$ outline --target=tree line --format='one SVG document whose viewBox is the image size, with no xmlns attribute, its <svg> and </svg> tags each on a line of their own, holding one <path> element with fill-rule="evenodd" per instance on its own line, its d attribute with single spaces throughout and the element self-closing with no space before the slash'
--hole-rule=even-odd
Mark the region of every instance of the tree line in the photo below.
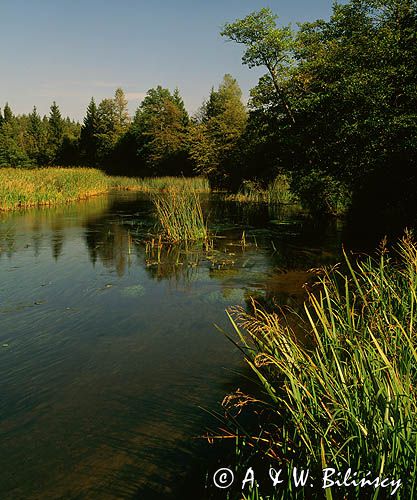
<svg viewBox="0 0 417 500">
<path fill-rule="evenodd" d="M 206 174 L 215 183 L 225 184 L 230 174 L 228 170 L 232 168 L 231 156 L 234 152 L 237 140 L 243 133 L 247 118 L 247 112 L 241 98 L 241 91 L 235 79 L 230 75 L 226 75 L 217 89 L 212 89 L 209 97 L 194 117 L 190 118 L 178 89 L 173 91 L 159 86 L 148 91 L 133 117 L 129 116 L 125 94 L 121 87 L 116 90 L 113 98 L 105 98 L 98 105 L 92 97 L 82 124 L 62 118 L 58 105 L 54 102 L 51 107 L 49 116 L 40 117 L 35 107 L 29 115 L 14 115 L 8 103 L 0 114 L 0 166 L 25 167 L 51 165 L 84 165 L 102 168 L 113 174 L 125 174 L 139 176 Z"/>
<path fill-rule="evenodd" d="M 0 166 L 25 166 L 51 164 L 97 166 L 110 172 L 132 175 L 207 175 L 214 185 L 235 189 L 246 179 L 263 186 L 282 173 L 289 175 L 293 191 L 309 206 L 317 211 L 336 212 L 342 207 L 380 208 L 411 212 L 417 208 L 417 0 L 351 0 L 344 4 L 334 4 L 331 19 L 299 24 L 297 29 L 278 25 L 276 15 L 267 7 L 223 26 L 222 36 L 244 47 L 242 62 L 250 67 L 264 67 L 265 74 L 251 91 L 249 103 L 244 107 L 239 84 L 228 74 L 192 117 L 188 115 L 178 89 L 171 91 L 160 86 L 149 90 L 133 117 L 129 117 L 126 99 L 122 89 L 117 89 L 113 98 L 102 100 L 98 105 L 92 98 L 82 125 L 61 117 L 58 106 L 53 102 L 49 117 L 40 118 L 35 107 L 30 115 L 14 116 L 9 106 L 5 106 L 0 116 Z"/>
</svg>

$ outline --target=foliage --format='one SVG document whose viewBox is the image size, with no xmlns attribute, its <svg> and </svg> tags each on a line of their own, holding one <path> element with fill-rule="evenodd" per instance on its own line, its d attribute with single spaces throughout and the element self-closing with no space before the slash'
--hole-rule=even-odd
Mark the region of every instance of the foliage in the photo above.
<svg viewBox="0 0 417 500">
<path fill-rule="evenodd" d="M 268 71 L 251 92 L 251 104 L 248 128 L 252 132 L 246 141 L 251 146 L 244 157 L 252 175 L 258 152 L 268 160 L 268 170 L 262 174 L 270 179 L 279 170 L 290 171 L 295 189 L 311 207 L 320 195 L 319 189 L 327 190 L 337 183 L 342 193 L 352 193 L 353 208 L 358 207 L 360 213 L 398 209 L 412 213 L 417 206 L 416 191 L 417 181 L 414 167 L 417 148 L 417 90 L 417 43 L 417 3 L 411 0 L 351 0 L 345 4 L 335 4 L 331 20 L 302 24 L 294 35 L 288 27 L 279 28 L 271 11 L 264 9 L 226 26 L 221 34 L 245 46 L 244 63 L 253 66 L 263 65 Z M 309 188 L 308 179 L 313 181 Z"/>
<path fill-rule="evenodd" d="M 194 163 L 197 172 L 209 177 L 213 183 L 222 185 L 226 184 L 235 176 L 239 177 L 240 173 L 236 171 L 236 159 L 240 140 L 245 129 L 246 123 L 246 111 L 242 101 L 242 94 L 236 80 L 227 73 L 216 92 L 213 88 L 209 98 L 200 111 L 199 119 L 194 122 L 191 128 L 189 137 L 190 147 L 190 156 Z"/>
<path fill-rule="evenodd" d="M 179 174 L 187 170 L 187 152 L 186 137 L 189 118 L 177 88 L 172 95 L 169 90 L 159 86 L 154 89 L 150 89 L 136 112 L 133 122 L 131 133 L 136 146 L 137 159 L 143 165 L 143 172 L 158 174 Z"/>
<path fill-rule="evenodd" d="M 377 258 L 364 258 L 355 263 L 346 257 L 346 271 L 322 269 L 316 287 L 309 291 L 305 307 L 304 332 L 282 311 L 267 313 L 253 303 L 253 314 L 237 307 L 232 310 L 231 320 L 240 340 L 247 361 L 261 383 L 263 394 L 256 407 L 261 416 L 261 428 L 254 437 L 245 434 L 246 441 L 273 462 L 286 463 L 289 468 L 301 464 L 319 478 L 323 467 L 333 467 L 337 470 L 372 471 L 372 477 L 402 478 L 401 498 L 415 494 L 417 431 L 415 415 L 417 410 L 416 380 L 417 346 L 416 338 L 417 302 L 417 245 L 408 233 L 398 244 L 396 257 L 389 253 L 383 244 Z M 227 399 L 230 408 L 246 406 L 251 399 L 241 393 Z M 366 490 L 358 488 L 342 491 L 349 498 L 362 498 Z M 291 498 L 308 498 L 307 492 L 296 490 Z M 373 498 L 380 497 L 378 489 Z"/>
</svg>

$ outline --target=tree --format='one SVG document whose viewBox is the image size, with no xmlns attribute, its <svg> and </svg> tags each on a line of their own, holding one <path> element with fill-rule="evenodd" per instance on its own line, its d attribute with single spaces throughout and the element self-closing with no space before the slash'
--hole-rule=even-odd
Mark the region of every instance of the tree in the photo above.
<svg viewBox="0 0 417 500">
<path fill-rule="evenodd" d="M 8 103 L 6 103 L 4 107 L 3 114 L 3 121 L 7 123 L 8 122 L 10 123 L 13 119 L 13 114 L 11 109 Z"/>
<path fill-rule="evenodd" d="M 92 166 L 97 166 L 98 144 L 98 140 L 97 135 L 99 130 L 98 117 L 98 110 L 94 98 L 92 97 L 86 111 L 86 115 L 84 118 L 80 134 L 80 155 L 82 163 Z"/>
<path fill-rule="evenodd" d="M 50 108 L 50 113 L 48 123 L 48 155 L 50 163 L 56 163 L 58 159 L 59 154 L 59 150 L 62 144 L 63 138 L 64 126 L 60 111 L 58 106 L 54 100 Z"/>
<path fill-rule="evenodd" d="M 47 135 L 48 131 L 45 127 L 40 116 L 37 111 L 36 106 L 34 106 L 32 112 L 28 115 L 27 128 L 26 150 L 29 157 L 36 162 L 37 165 L 42 165 L 46 163 L 48 159 L 46 154 L 47 148 Z"/>
<path fill-rule="evenodd" d="M 177 89 L 173 94 L 167 89 L 159 87 L 150 89 L 136 112 L 132 126 L 132 132 L 135 138 L 138 159 L 147 172 L 153 174 L 170 174 L 174 175 L 187 170 L 187 149 L 186 136 L 189 119 L 182 99 Z"/>
<path fill-rule="evenodd" d="M 250 67 L 266 66 L 277 96 L 291 122 L 295 121 L 293 113 L 284 88 L 281 81 L 288 75 L 288 71 L 292 61 L 292 54 L 294 47 L 294 36 L 290 26 L 278 28 L 276 24 L 277 16 L 268 8 L 262 8 L 257 12 L 253 12 L 244 18 L 225 25 L 220 35 L 247 47 L 242 58 L 242 62 Z"/>
<path fill-rule="evenodd" d="M 194 161 L 196 171 L 210 177 L 213 183 L 226 184 L 235 176 L 239 176 L 234 165 L 239 142 L 245 129 L 247 116 L 246 111 L 241 99 L 242 95 L 240 88 L 236 80 L 231 75 L 226 74 L 217 91 L 212 89 L 209 98 L 200 112 L 200 121 L 193 124 L 190 134 L 190 157 Z"/>
<path fill-rule="evenodd" d="M 125 96 L 124 92 L 121 88 L 117 88 L 115 92 L 114 100 L 115 116 L 115 131 L 118 137 L 119 137 L 126 132 L 129 126 L 130 122 L 130 117 L 127 108 L 128 102 Z"/>
<path fill-rule="evenodd" d="M 6 103 L 3 111 L 4 115 L 0 129 L 0 167 L 25 167 L 33 165 L 25 150 L 24 133 L 17 118 L 13 114 L 9 105 Z"/>
</svg>

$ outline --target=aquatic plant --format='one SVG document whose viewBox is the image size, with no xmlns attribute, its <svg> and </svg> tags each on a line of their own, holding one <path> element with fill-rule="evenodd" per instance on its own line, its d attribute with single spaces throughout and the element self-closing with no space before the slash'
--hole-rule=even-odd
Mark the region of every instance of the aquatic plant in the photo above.
<svg viewBox="0 0 417 500">
<path fill-rule="evenodd" d="M 208 180 L 204 177 L 178 177 L 167 176 L 163 177 L 134 178 L 128 177 L 111 177 L 111 186 L 116 189 L 134 190 L 147 192 L 160 191 L 166 191 L 186 189 L 191 189 L 197 192 L 210 192 L 210 188 Z"/>
<path fill-rule="evenodd" d="M 288 177 L 284 174 L 279 174 L 273 181 L 269 183 L 267 187 L 263 188 L 258 182 L 250 180 L 244 181 L 238 192 L 239 193 L 228 195 L 227 199 L 240 202 L 246 202 L 257 203 L 261 202 L 273 204 L 292 204 L 297 202 L 297 198 L 291 191 Z"/>
<path fill-rule="evenodd" d="M 78 200 L 108 191 L 109 179 L 101 170 L 86 168 L 51 168 L 30 169 L 16 168 L 0 168 L 0 210 L 8 210 L 33 206 L 49 205 Z"/>
<path fill-rule="evenodd" d="M 148 192 L 191 189 L 197 192 L 209 192 L 210 188 L 207 179 L 200 177 L 186 178 L 182 177 L 140 178 L 118 177 L 110 177 L 99 169 L 76 167 L 72 168 L 56 167 L 47 167 L 30 169 L 24 168 L 0 168 L 0 210 L 10 210 L 35 206 L 53 205 L 75 201 L 99 194 L 107 192 L 111 189 L 124 189 Z"/>
<path fill-rule="evenodd" d="M 377 257 L 367 257 L 354 262 L 346 256 L 345 268 L 322 269 L 317 276 L 318 285 L 308 292 L 302 329 L 304 341 L 300 342 L 300 331 L 282 310 L 267 314 L 254 301 L 250 312 L 240 307 L 233 308 L 229 315 L 247 362 L 261 383 L 262 393 L 255 405 L 261 416 L 261 427 L 254 433 L 239 429 L 247 445 L 257 450 L 257 454 L 290 470 L 296 466 L 309 469 L 316 479 L 321 477 L 323 468 L 332 467 L 338 471 L 358 471 L 358 478 L 370 472 L 367 477 L 402 479 L 401 498 L 412 497 L 416 491 L 417 467 L 416 453 L 417 447 L 417 330 L 417 245 L 409 233 L 398 244 L 395 255 L 382 244 Z M 379 498 L 387 494 L 380 488 L 362 488 L 354 485 L 350 488 L 326 490 L 326 497 L 363 498 Z M 253 404 L 254 398 L 238 393 L 226 398 L 224 404 L 230 416 L 236 407 L 241 408 Z M 281 498 L 311 498 L 311 490 L 300 488 L 287 493 Z M 233 426 L 238 421 L 232 416 Z M 318 497 L 323 498 L 323 489 Z"/>
<path fill-rule="evenodd" d="M 185 188 L 181 189 L 171 189 L 165 193 L 155 193 L 152 197 L 156 212 L 157 217 L 162 234 L 165 239 L 171 242 L 207 240 L 208 236 L 207 226 L 203 214 L 199 194 L 192 188 Z"/>
</svg>

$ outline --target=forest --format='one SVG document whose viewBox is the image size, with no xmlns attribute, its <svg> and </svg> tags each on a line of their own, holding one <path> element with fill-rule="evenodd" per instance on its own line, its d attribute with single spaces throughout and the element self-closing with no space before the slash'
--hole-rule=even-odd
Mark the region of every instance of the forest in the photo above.
<svg viewBox="0 0 417 500">
<path fill-rule="evenodd" d="M 67 166 L 90 166 L 102 169 L 111 174 L 135 176 L 205 175 L 213 187 L 237 191 L 247 180 L 256 186 L 265 186 L 278 175 L 285 174 L 290 180 L 292 190 L 306 207 L 321 213 L 341 214 L 346 212 L 384 216 L 390 213 L 405 219 L 416 210 L 417 94 L 417 6 L 415 0 L 352 0 L 345 4 L 335 4 L 330 20 L 302 23 L 296 28 L 279 25 L 277 17 L 270 9 L 264 8 L 223 27 L 221 36 L 243 46 L 242 62 L 250 68 L 261 67 L 266 71 L 252 91 L 247 106 L 242 103 L 242 94 L 237 81 L 227 73 L 193 116 L 189 116 L 178 88 L 172 90 L 159 86 L 148 91 L 133 117 L 129 116 L 124 91 L 119 87 L 113 96 L 96 103 L 92 97 L 82 124 L 62 117 L 57 102 L 52 103 L 49 116 L 40 117 L 35 107 L 28 115 L 16 115 L 6 102 L 0 115 L 0 167 Z"/>
</svg>

